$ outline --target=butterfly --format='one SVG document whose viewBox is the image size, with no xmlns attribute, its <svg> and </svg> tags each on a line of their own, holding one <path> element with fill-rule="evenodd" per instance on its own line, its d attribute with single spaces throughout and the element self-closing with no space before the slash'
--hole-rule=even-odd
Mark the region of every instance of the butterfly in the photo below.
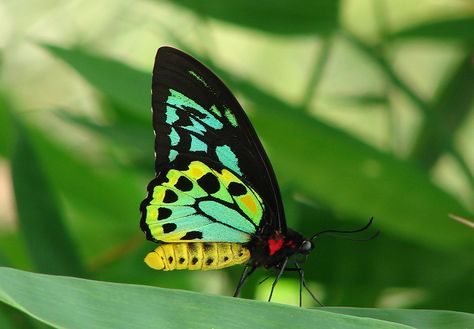
<svg viewBox="0 0 474 329">
<path fill-rule="evenodd" d="M 283 205 L 277 180 L 267 155 L 249 119 L 232 93 L 218 77 L 197 60 L 182 51 L 169 47 L 160 47 L 156 54 L 152 82 L 152 113 L 155 136 L 155 166 L 156 176 L 148 185 L 148 195 L 140 205 L 141 217 L 140 225 L 148 240 L 159 243 L 158 247 L 145 257 L 146 264 L 155 270 L 214 270 L 240 264 L 246 265 L 233 296 L 238 296 L 243 285 L 256 268 L 261 267 L 278 270 L 270 292 L 269 302 L 276 284 L 284 271 L 297 271 L 300 277 L 300 306 L 302 285 L 317 300 L 306 285 L 301 261 L 293 259 L 300 254 L 304 259 L 314 248 L 312 240 L 322 233 L 357 232 L 366 229 L 372 220 L 364 228 L 352 231 L 327 230 L 314 235 L 309 239 L 287 227 Z"/>
</svg>

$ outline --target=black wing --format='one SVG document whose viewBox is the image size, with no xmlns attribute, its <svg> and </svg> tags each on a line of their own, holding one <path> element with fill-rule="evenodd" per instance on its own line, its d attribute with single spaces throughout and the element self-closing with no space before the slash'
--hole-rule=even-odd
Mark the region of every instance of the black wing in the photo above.
<svg viewBox="0 0 474 329">
<path fill-rule="evenodd" d="M 218 77 L 196 59 L 176 49 L 169 47 L 161 47 L 157 53 L 153 73 L 152 94 L 153 125 L 155 133 L 155 167 L 157 175 L 180 155 L 205 159 L 210 163 L 217 162 L 230 169 L 251 185 L 263 199 L 265 206 L 265 219 L 261 222 L 260 229 L 278 231 L 285 234 L 287 229 L 281 197 L 276 178 L 270 162 L 256 133 L 244 111 L 232 93 Z"/>
</svg>

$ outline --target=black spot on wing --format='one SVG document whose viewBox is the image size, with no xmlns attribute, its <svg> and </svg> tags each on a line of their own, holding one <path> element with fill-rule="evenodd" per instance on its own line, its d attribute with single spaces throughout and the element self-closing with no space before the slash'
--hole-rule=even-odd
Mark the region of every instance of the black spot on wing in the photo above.
<svg viewBox="0 0 474 329">
<path fill-rule="evenodd" d="M 165 191 L 165 195 L 163 201 L 165 203 L 172 203 L 177 201 L 178 199 L 178 198 L 177 194 L 173 191 L 168 189 L 168 190 Z"/>
<path fill-rule="evenodd" d="M 192 183 L 187 177 L 181 175 L 175 185 L 175 187 L 181 191 L 185 192 L 189 191 L 193 188 L 193 184 Z"/>
<path fill-rule="evenodd" d="M 158 210 L 158 215 L 157 219 L 159 220 L 163 220 L 170 217 L 172 213 L 172 212 L 169 208 L 163 207 L 159 207 Z"/>
<path fill-rule="evenodd" d="M 219 190 L 220 186 L 219 182 L 216 176 L 211 173 L 207 173 L 197 180 L 198 183 L 201 188 L 209 194 L 211 194 L 215 193 Z"/>
<path fill-rule="evenodd" d="M 198 231 L 190 231 L 186 233 L 180 240 L 187 240 L 198 239 L 202 239 L 203 235 L 202 236 L 202 232 Z"/>
<path fill-rule="evenodd" d="M 247 193 L 247 189 L 246 188 L 243 184 L 235 182 L 231 182 L 228 186 L 228 190 L 231 195 L 234 196 L 239 196 L 243 195 Z"/>
<path fill-rule="evenodd" d="M 169 233 L 174 231 L 175 229 L 176 231 L 177 225 L 173 223 L 167 223 L 162 225 L 163 231 L 165 233 Z"/>
</svg>

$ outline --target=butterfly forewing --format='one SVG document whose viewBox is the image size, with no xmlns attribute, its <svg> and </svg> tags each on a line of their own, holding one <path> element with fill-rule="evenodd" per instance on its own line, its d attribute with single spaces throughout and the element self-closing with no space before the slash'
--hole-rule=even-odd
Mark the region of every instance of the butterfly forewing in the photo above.
<svg viewBox="0 0 474 329">
<path fill-rule="evenodd" d="M 246 115 L 233 95 L 221 81 L 208 69 L 193 58 L 174 48 L 162 47 L 158 51 L 155 61 L 152 90 L 153 125 L 155 132 L 155 150 L 156 156 L 155 165 L 157 177 L 182 155 L 192 159 L 199 159 L 203 163 L 208 165 L 212 163 L 226 169 L 241 180 L 245 188 L 253 188 L 257 197 L 265 204 L 265 220 L 261 221 L 260 229 L 266 228 L 272 231 L 286 232 L 286 227 L 280 194 L 273 170 L 258 138 Z M 251 202 L 247 205 L 247 199 L 239 200 L 235 203 L 243 216 L 252 216 L 256 209 Z M 224 220 L 225 224 L 232 225 Z"/>
</svg>

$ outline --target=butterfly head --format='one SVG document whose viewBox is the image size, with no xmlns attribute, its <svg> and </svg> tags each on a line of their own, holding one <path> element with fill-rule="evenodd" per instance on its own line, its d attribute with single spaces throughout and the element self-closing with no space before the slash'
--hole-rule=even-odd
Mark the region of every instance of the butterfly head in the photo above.
<svg viewBox="0 0 474 329">
<path fill-rule="evenodd" d="M 299 248 L 298 253 L 305 255 L 309 255 L 314 248 L 314 245 L 312 241 L 310 240 L 304 239 Z"/>
</svg>

